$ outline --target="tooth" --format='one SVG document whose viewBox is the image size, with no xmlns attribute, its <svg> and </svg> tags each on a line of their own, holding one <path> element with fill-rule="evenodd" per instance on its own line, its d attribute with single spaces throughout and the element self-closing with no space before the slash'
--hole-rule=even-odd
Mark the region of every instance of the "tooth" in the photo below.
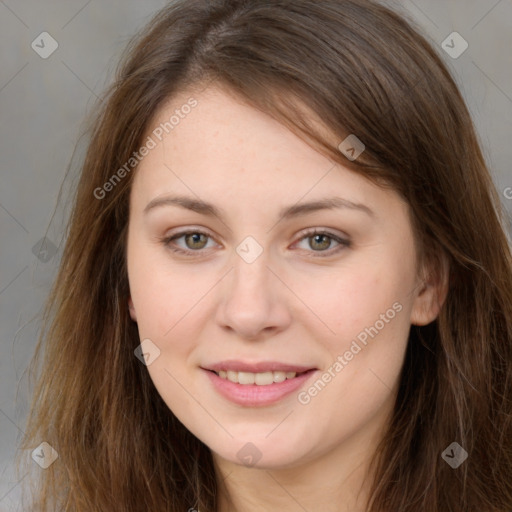
<svg viewBox="0 0 512 512">
<path fill-rule="evenodd" d="M 239 382 L 239 373 L 234 371 L 227 371 L 227 379 L 231 381 L 237 383 Z"/>
<path fill-rule="evenodd" d="M 280 383 L 280 382 L 284 382 L 286 379 L 286 372 L 282 371 L 276 371 L 274 372 L 273 373 L 273 382 Z"/>
<path fill-rule="evenodd" d="M 235 383 L 239 383 L 243 385 L 250 385 L 254 384 L 259 385 L 270 385 L 274 383 L 279 383 L 283 382 L 287 379 L 292 379 L 297 375 L 296 372 L 287 372 L 281 371 L 253 373 L 251 372 L 241 372 L 220 370 L 218 373 L 219 377 L 223 378 Z"/>
<path fill-rule="evenodd" d="M 259 373 L 255 374 L 255 384 L 260 385 L 269 385 L 273 383 L 274 379 L 273 372 L 262 372 L 264 373 Z"/>
<path fill-rule="evenodd" d="M 238 382 L 241 384 L 254 384 L 255 380 L 255 375 L 254 373 L 244 372 L 238 372 Z"/>
</svg>

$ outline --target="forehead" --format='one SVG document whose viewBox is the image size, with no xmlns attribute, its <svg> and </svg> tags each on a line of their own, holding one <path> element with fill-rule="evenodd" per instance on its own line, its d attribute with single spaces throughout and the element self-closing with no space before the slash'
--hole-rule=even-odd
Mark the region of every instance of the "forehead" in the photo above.
<svg viewBox="0 0 512 512">
<path fill-rule="evenodd" d="M 150 130 L 167 129 L 169 133 L 164 133 L 162 142 L 165 148 L 174 152 L 187 153 L 188 158 L 195 157 L 200 158 L 206 155 L 219 157 L 224 160 L 235 159 L 239 156 L 247 157 L 247 152 L 253 151 L 251 157 L 260 159 L 271 153 L 274 158 L 280 155 L 289 157 L 302 158 L 316 162 L 323 162 L 327 159 L 314 150 L 282 124 L 268 115 L 249 104 L 239 96 L 225 88 L 210 87 L 197 93 L 183 92 L 162 106 L 151 124 Z M 187 105 L 193 101 L 195 106 L 188 110 Z M 173 126 L 168 126 L 171 119 Z"/>
<path fill-rule="evenodd" d="M 146 204 L 157 197 L 170 192 L 239 203 L 254 204 L 254 198 L 264 199 L 261 208 L 276 202 L 280 205 L 321 199 L 338 194 L 350 201 L 378 204 L 389 194 L 359 175 L 330 160 L 272 117 L 243 102 L 240 98 L 221 89 L 212 87 L 199 92 L 185 91 L 174 97 L 161 107 L 149 125 L 146 135 L 154 140 L 155 146 L 137 167 L 133 189 L 135 195 L 143 197 Z"/>
</svg>

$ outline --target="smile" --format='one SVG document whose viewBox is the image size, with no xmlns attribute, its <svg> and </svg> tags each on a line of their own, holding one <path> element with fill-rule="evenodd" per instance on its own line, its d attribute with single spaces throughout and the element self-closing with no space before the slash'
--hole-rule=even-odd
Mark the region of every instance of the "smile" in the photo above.
<svg viewBox="0 0 512 512">
<path fill-rule="evenodd" d="M 278 403 L 299 390 L 318 370 L 314 369 L 301 372 L 269 371 L 256 373 L 230 370 L 217 370 L 219 371 L 201 369 L 208 378 L 213 389 L 218 395 L 232 403 L 246 407 L 262 407 Z"/>
<path fill-rule="evenodd" d="M 259 386 L 264 386 L 283 382 L 287 379 L 292 379 L 298 376 L 296 372 L 272 371 L 257 373 L 238 371 L 230 371 L 220 370 L 219 372 L 215 372 L 220 378 L 225 379 L 231 382 L 243 385 L 251 385 L 255 384 Z M 299 375 L 306 372 L 303 372 L 298 374 Z"/>
</svg>

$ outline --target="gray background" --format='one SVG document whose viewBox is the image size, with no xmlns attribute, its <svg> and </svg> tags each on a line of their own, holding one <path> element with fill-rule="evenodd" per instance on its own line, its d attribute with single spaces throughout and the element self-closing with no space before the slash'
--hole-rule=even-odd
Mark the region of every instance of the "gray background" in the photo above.
<svg viewBox="0 0 512 512">
<path fill-rule="evenodd" d="M 19 511 L 20 486 L 15 474 L 13 462 L 16 447 L 23 430 L 29 396 L 26 369 L 34 349 L 40 323 L 40 312 L 58 265 L 64 219 L 69 207 L 68 189 L 73 183 L 83 151 L 83 142 L 72 157 L 87 113 L 111 78 L 120 53 L 132 34 L 167 2 L 163 0 L 109 0 L 102 2 L 98 0 L 0 0 L 0 226 L 1 232 L 0 309 L 2 354 L 0 365 L 0 511 Z M 422 0 L 394 2 L 389 0 L 388 4 L 411 16 L 443 56 L 455 76 L 476 123 L 485 155 L 491 168 L 504 205 L 512 217 L 512 193 L 505 193 L 512 184 L 512 24 L 512 0 Z M 442 42 L 454 31 L 460 33 L 470 46 L 459 58 L 453 59 L 442 48 Z M 43 32 L 48 32 L 58 43 L 57 51 L 44 60 L 30 45 Z M 62 197 L 58 202 L 58 194 L 70 162 L 74 162 Z M 45 235 L 50 242 L 46 257 L 38 251 L 37 245 Z M 52 244 L 56 245 L 56 254 L 52 253 Z"/>
</svg>

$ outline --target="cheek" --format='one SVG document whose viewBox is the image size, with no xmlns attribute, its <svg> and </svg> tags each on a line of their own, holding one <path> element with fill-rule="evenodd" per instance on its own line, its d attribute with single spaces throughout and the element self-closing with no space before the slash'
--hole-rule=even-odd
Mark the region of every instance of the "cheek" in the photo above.
<svg viewBox="0 0 512 512">
<path fill-rule="evenodd" d="M 408 307 L 405 303 L 404 280 L 397 279 L 395 271 L 384 265 L 351 270 L 330 280 L 329 292 L 317 290 L 308 296 L 322 320 L 334 333 L 327 329 L 318 330 L 315 337 L 316 342 L 324 347 L 326 356 L 324 360 L 323 375 L 318 376 L 321 381 L 324 376 L 327 383 L 313 382 L 310 388 L 304 389 L 299 401 L 302 404 L 311 404 L 311 409 L 305 409 L 313 416 L 329 416 L 329 424 L 336 425 L 331 432 L 333 437 L 345 436 L 367 422 L 385 403 L 392 399 L 392 390 L 397 383 L 402 365 L 409 334 Z M 339 425 L 343 425 L 343 432 L 339 432 Z"/>
<path fill-rule="evenodd" d="M 339 399 L 336 389 L 351 390 L 349 395 L 356 401 L 352 405 L 357 406 L 357 400 L 376 393 L 376 385 L 383 393 L 377 400 L 382 400 L 394 385 L 400 371 L 409 335 L 410 324 L 409 320 L 411 304 L 410 288 L 413 282 L 414 269 L 407 259 L 405 250 L 402 259 L 396 258 L 396 252 L 381 250 L 378 257 L 360 259 L 348 267 L 309 280 L 310 287 L 306 288 L 305 279 L 297 293 L 307 298 L 307 305 L 314 315 L 310 324 L 311 334 L 317 342 L 323 346 L 327 355 L 325 361 L 326 369 L 338 361 L 337 367 L 332 369 L 336 383 L 332 388 L 333 398 Z M 338 356 L 343 358 L 340 364 Z M 382 389 L 382 382 L 386 383 Z"/>
<path fill-rule="evenodd" d="M 183 387 L 190 377 L 189 358 L 196 346 L 197 340 L 201 340 L 201 332 L 205 317 L 203 308 L 206 303 L 201 300 L 212 285 L 208 283 L 208 277 L 200 278 L 191 276 L 189 271 L 177 271 L 175 267 L 158 264 L 149 265 L 139 264 L 134 258 L 134 270 L 138 265 L 138 270 L 134 272 L 130 284 L 132 296 L 137 313 L 137 321 L 140 339 L 149 338 L 159 349 L 159 356 L 146 368 L 158 392 L 169 408 L 176 412 L 187 411 L 194 405 L 190 396 Z"/>
<path fill-rule="evenodd" d="M 359 331 L 373 324 L 380 319 L 380 315 L 391 309 L 396 302 L 400 302 L 404 296 L 401 281 L 393 277 L 393 272 L 383 266 L 368 266 L 362 265 L 358 268 L 340 269 L 318 275 L 313 278 L 304 276 L 297 279 L 294 285 L 294 291 L 304 302 L 321 327 L 319 333 L 328 337 L 329 335 L 346 338 L 357 335 Z"/>
<path fill-rule="evenodd" d="M 171 265 L 170 259 L 160 247 L 147 246 L 141 241 L 138 245 L 135 239 L 133 246 L 128 248 L 128 271 L 131 297 L 136 311 L 139 330 L 142 336 L 162 339 L 170 337 L 183 320 L 188 320 L 187 317 L 213 285 L 213 281 L 207 272 L 200 273 L 192 267 Z"/>
<path fill-rule="evenodd" d="M 133 298 L 136 307 L 139 329 L 148 337 L 152 336 L 163 341 L 167 344 L 173 339 L 182 326 L 190 323 L 190 316 L 197 316 L 200 311 L 201 302 L 210 287 L 202 280 L 199 285 L 194 279 L 187 279 L 183 273 L 180 277 L 175 274 L 171 275 L 155 272 L 149 272 L 139 287 L 134 287 Z"/>
</svg>

